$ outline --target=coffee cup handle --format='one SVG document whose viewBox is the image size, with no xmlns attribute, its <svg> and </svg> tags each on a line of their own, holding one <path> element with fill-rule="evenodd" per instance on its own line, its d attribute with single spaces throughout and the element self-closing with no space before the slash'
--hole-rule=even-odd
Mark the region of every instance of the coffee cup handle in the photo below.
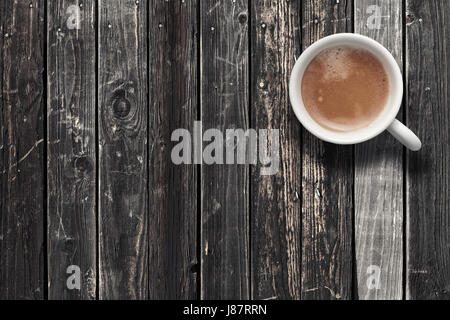
<svg viewBox="0 0 450 320">
<path fill-rule="evenodd" d="M 407 127 L 399 121 L 396 118 L 392 123 L 387 129 L 397 140 L 401 142 L 404 146 L 413 151 L 418 151 L 422 148 L 422 144 L 419 138 Z"/>
</svg>

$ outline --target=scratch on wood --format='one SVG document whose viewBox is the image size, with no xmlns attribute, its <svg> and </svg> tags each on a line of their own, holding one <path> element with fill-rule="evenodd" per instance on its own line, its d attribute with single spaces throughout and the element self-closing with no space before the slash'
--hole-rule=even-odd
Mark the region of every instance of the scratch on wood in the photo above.
<svg viewBox="0 0 450 320">
<path fill-rule="evenodd" d="M 262 299 L 264 301 L 277 300 L 278 297 L 276 296 L 272 296 L 274 297 L 270 297 Z"/>
<path fill-rule="evenodd" d="M 14 163 L 9 166 L 9 170 L 13 169 L 14 168 L 24 161 L 33 151 L 33 150 L 41 144 L 44 140 L 45 139 L 41 139 L 37 141 L 36 142 L 25 155 L 21 157 L 18 161 Z M 6 172 L 6 170 L 4 170 L 0 173 L 3 174 L 7 173 Z"/>
<path fill-rule="evenodd" d="M 224 62 L 233 66 L 236 66 L 236 64 L 229 60 L 218 56 L 215 58 L 220 61 Z"/>
<path fill-rule="evenodd" d="M 209 9 L 207 13 L 208 15 L 212 13 L 212 11 L 213 11 L 222 3 L 219 1 Z"/>
</svg>

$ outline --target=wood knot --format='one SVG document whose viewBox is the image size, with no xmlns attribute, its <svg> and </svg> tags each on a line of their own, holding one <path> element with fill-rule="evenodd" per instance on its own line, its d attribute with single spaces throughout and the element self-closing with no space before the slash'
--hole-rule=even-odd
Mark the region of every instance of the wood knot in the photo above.
<svg viewBox="0 0 450 320">
<path fill-rule="evenodd" d="M 130 101 L 126 98 L 126 95 L 124 90 L 118 90 L 115 94 L 113 100 L 113 104 L 112 104 L 115 117 L 119 119 L 125 119 L 129 114 L 131 109 L 131 105 Z"/>
<path fill-rule="evenodd" d="M 73 252 L 75 244 L 74 239 L 69 237 L 64 240 L 64 252 L 69 253 Z"/>
<path fill-rule="evenodd" d="M 247 13 L 245 12 L 243 12 L 238 15 L 238 20 L 241 24 L 245 24 L 247 22 L 248 16 L 247 18 Z"/>
<path fill-rule="evenodd" d="M 196 274 L 194 273 L 199 273 L 200 269 L 200 265 L 197 263 L 193 263 L 192 265 L 191 263 L 189 270 L 190 268 L 190 272 Z"/>
<path fill-rule="evenodd" d="M 92 167 L 91 162 L 88 156 L 80 156 L 82 157 L 77 157 L 74 161 L 74 167 L 80 172 L 85 172 L 90 171 Z"/>
<path fill-rule="evenodd" d="M 410 13 L 409 12 L 406 16 L 406 24 L 408 24 L 408 25 L 413 23 L 415 20 L 416 19 L 414 14 Z"/>
</svg>

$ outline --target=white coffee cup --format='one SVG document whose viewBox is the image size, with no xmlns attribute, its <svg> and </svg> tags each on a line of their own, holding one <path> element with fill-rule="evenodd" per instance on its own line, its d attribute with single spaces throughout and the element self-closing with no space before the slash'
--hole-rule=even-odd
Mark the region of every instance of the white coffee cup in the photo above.
<svg viewBox="0 0 450 320">
<path fill-rule="evenodd" d="M 290 96 L 290 100 L 295 114 L 304 127 L 314 135 L 322 140 L 332 143 L 345 145 L 361 143 L 373 138 L 381 133 L 386 129 L 397 139 L 409 149 L 415 151 L 420 150 L 422 145 L 420 139 L 409 129 L 399 121 L 396 118 L 402 103 L 403 97 L 403 80 L 401 72 L 394 58 L 387 49 L 377 42 L 372 39 L 361 35 L 348 33 L 342 33 L 326 37 L 316 42 L 306 49 L 296 62 L 292 72 L 289 86 Z M 367 126 L 353 131 L 343 132 L 339 132 L 326 129 L 313 120 L 304 105 L 301 92 L 301 85 L 304 73 L 307 67 L 310 63 L 319 53 L 328 48 L 336 47 L 338 46 L 350 46 L 367 50 L 377 57 L 382 64 L 389 78 L 390 90 L 386 105 L 378 117 Z"/>
</svg>

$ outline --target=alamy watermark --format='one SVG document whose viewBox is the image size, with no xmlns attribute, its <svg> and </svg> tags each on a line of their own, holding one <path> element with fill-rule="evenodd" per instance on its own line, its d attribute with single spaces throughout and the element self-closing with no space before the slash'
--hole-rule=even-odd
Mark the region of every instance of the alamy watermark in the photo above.
<svg viewBox="0 0 450 320">
<path fill-rule="evenodd" d="M 277 174 L 279 170 L 280 159 L 279 152 L 279 129 L 262 129 L 258 130 L 252 129 L 228 129 L 224 132 L 218 129 L 212 128 L 202 132 L 202 125 L 201 121 L 194 121 L 193 135 L 186 129 L 176 129 L 172 134 L 171 138 L 172 142 L 179 142 L 173 148 L 171 154 L 172 161 L 175 165 L 190 164 L 224 165 L 245 164 L 256 165 L 259 161 L 262 166 L 259 173 L 264 176 Z"/>
<path fill-rule="evenodd" d="M 366 10 L 366 13 L 370 15 L 369 17 L 368 15 L 366 26 L 371 30 L 380 30 L 382 27 L 382 18 L 388 18 L 391 16 L 387 15 L 382 15 L 382 10 L 380 6 L 376 5 L 369 5 Z"/>
<path fill-rule="evenodd" d="M 80 30 L 81 28 L 81 11 L 79 6 L 75 5 L 71 5 L 67 8 L 66 12 L 69 16 L 66 22 L 66 25 L 69 30 L 74 30 L 72 29 Z"/>
<path fill-rule="evenodd" d="M 380 280 L 381 276 L 381 268 L 378 266 L 374 265 L 370 265 L 367 269 L 367 275 L 369 275 L 366 282 L 367 288 L 370 290 L 378 290 L 381 288 L 381 284 Z"/>
<path fill-rule="evenodd" d="M 70 275 L 67 279 L 66 281 L 66 285 L 69 290 L 80 290 L 81 288 L 81 271 L 79 266 L 75 265 L 72 265 L 67 268 L 66 273 Z"/>
</svg>

